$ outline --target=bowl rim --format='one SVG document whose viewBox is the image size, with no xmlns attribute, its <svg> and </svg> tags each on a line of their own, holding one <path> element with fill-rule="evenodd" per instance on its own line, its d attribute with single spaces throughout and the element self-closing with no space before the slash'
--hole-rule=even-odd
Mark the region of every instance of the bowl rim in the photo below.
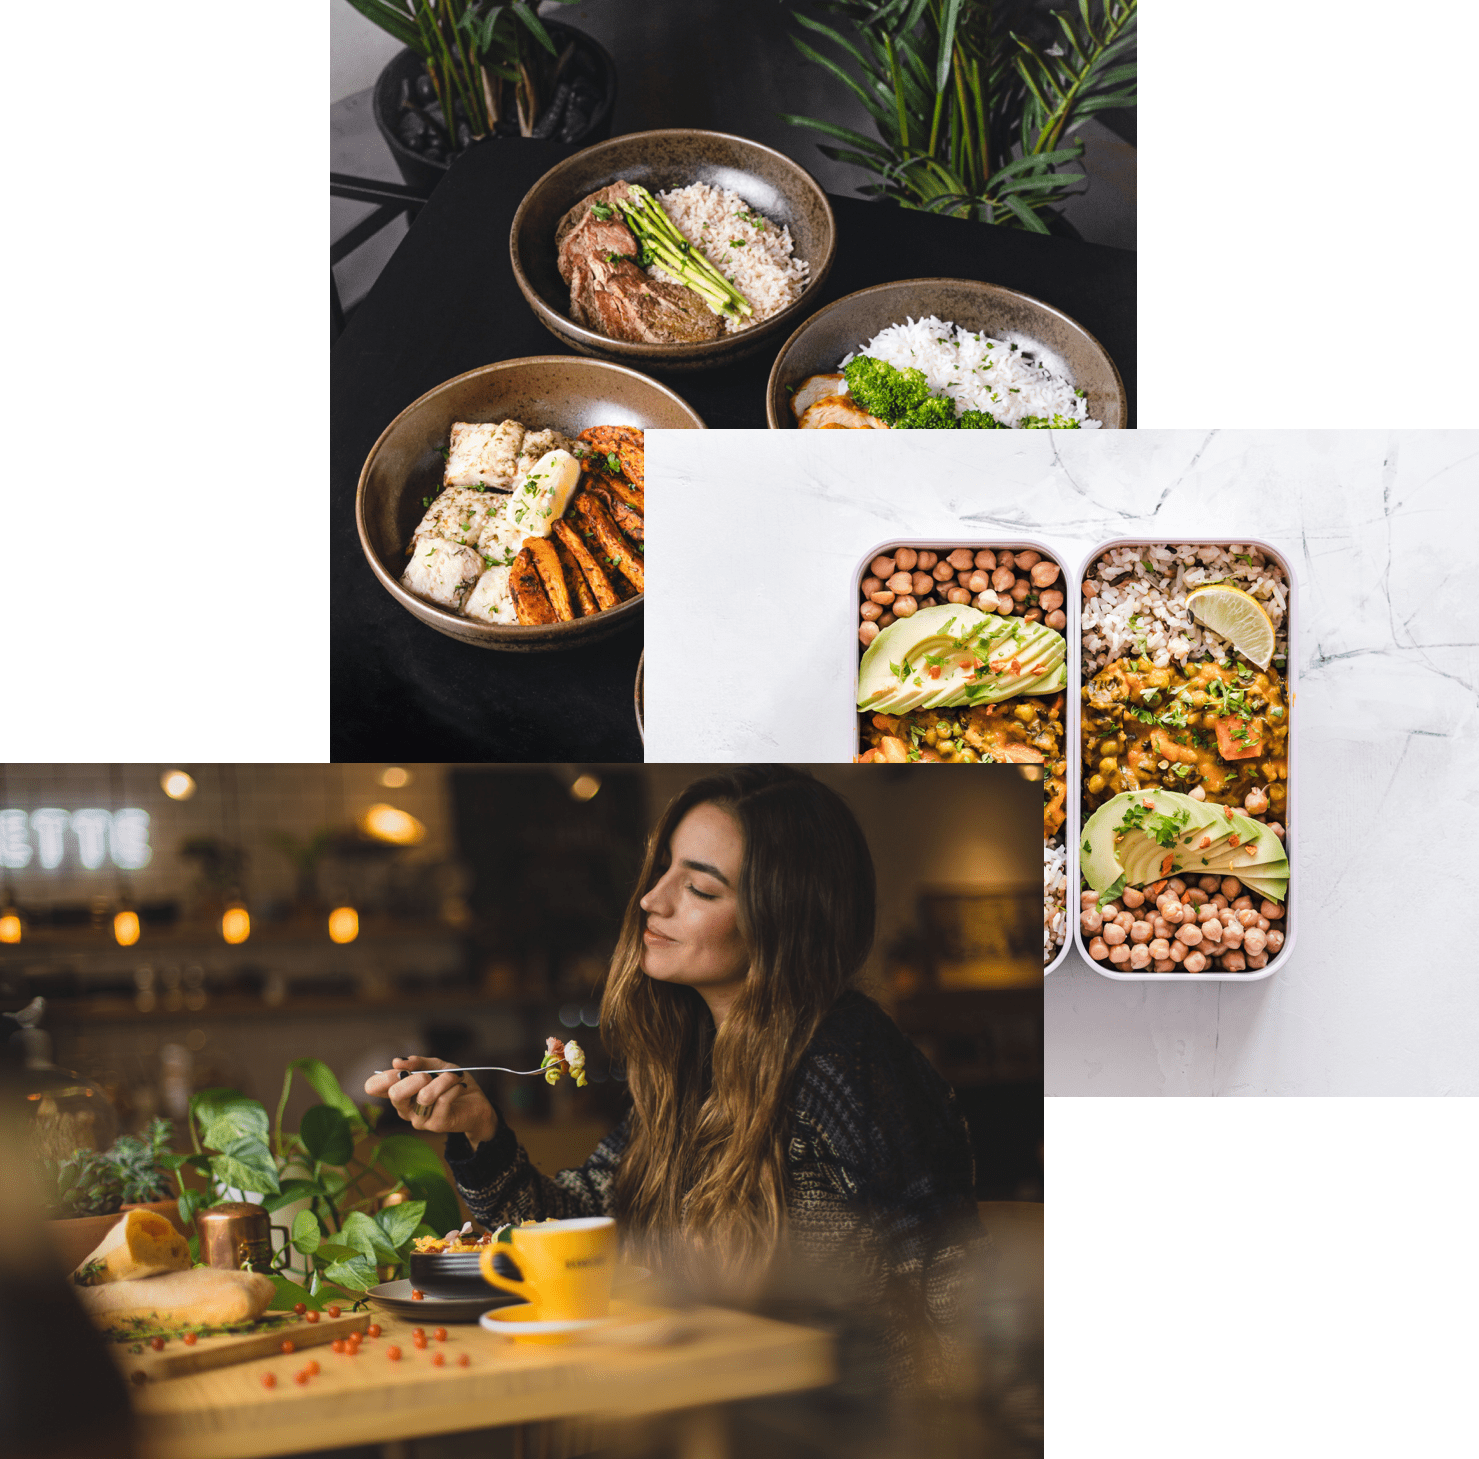
<svg viewBox="0 0 1479 1459">
<path fill-rule="evenodd" d="M 799 324 L 778 350 L 767 381 L 766 392 L 767 425 L 769 429 L 797 428 L 794 423 L 777 422 L 774 401 L 779 382 L 778 373 L 783 359 L 802 334 L 831 311 L 867 295 L 904 287 L 932 284 L 965 286 L 1019 299 L 1055 316 L 1081 333 L 1100 353 L 1109 366 L 1115 383 L 1122 417 L 1128 418 L 1128 401 L 1122 376 L 1114 359 L 1096 336 L 1072 316 L 1056 306 L 1020 290 L 983 280 L 948 277 L 928 277 L 891 281 L 858 290 L 820 308 Z"/>
<path fill-rule="evenodd" d="M 662 128 L 620 134 L 595 143 L 556 164 L 532 184 L 514 213 L 509 236 L 510 261 L 517 285 L 532 310 L 558 333 L 598 350 L 616 349 L 647 360 L 690 359 L 712 352 L 740 348 L 746 343 L 776 332 L 780 325 L 816 295 L 829 275 L 837 250 L 837 221 L 829 198 L 820 184 L 800 163 L 766 144 L 735 134 L 703 128 Z M 569 315 L 553 309 L 534 288 L 524 272 L 518 246 L 519 234 L 535 194 L 558 175 L 597 151 L 640 141 L 670 137 L 711 138 L 739 144 L 767 154 L 794 171 L 820 202 L 829 231 L 823 260 L 806 260 L 809 266 L 807 286 L 796 300 L 769 318 L 738 334 L 724 334 L 712 341 L 666 344 L 618 340 L 576 323 Z"/>
<path fill-rule="evenodd" d="M 457 637 L 470 630 L 497 643 L 508 631 L 533 626 L 558 632 L 561 625 L 481 624 L 408 592 L 384 569 L 369 538 L 365 515 L 366 486 L 370 469 L 388 436 L 406 416 L 442 390 L 472 377 L 529 365 L 586 365 L 634 377 L 664 394 L 693 419 L 698 430 L 707 428 L 699 414 L 673 390 L 639 371 L 613 361 L 564 354 L 521 357 L 480 366 L 438 383 L 405 406 L 382 430 L 367 454 L 356 482 L 355 521 L 362 553 L 378 581 L 404 609 L 434 629 L 435 625 L 422 616 L 427 614 L 459 630 Z M 639 594 L 596 616 L 612 624 L 641 611 L 645 594 Z"/>
</svg>

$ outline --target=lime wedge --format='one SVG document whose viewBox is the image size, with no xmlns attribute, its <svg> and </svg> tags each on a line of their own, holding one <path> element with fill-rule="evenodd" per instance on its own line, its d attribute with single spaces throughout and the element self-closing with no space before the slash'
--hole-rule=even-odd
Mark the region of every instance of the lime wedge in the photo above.
<svg viewBox="0 0 1479 1459">
<path fill-rule="evenodd" d="M 1260 668 L 1267 668 L 1273 656 L 1275 645 L 1275 631 L 1273 623 L 1260 603 L 1245 591 L 1227 584 L 1214 584 L 1193 589 L 1187 596 L 1187 606 L 1196 620 L 1230 642 L 1236 651 Z"/>
</svg>

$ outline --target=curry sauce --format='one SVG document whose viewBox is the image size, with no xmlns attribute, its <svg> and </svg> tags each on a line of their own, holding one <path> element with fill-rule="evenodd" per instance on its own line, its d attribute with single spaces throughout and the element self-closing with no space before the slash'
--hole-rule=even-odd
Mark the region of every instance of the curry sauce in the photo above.
<svg viewBox="0 0 1479 1459">
<path fill-rule="evenodd" d="M 1261 671 L 1246 664 L 1206 660 L 1179 667 L 1154 667 L 1148 657 L 1118 660 L 1106 666 L 1082 690 L 1082 753 L 1085 811 L 1091 811 L 1120 792 L 1156 786 L 1188 792 L 1200 785 L 1208 801 L 1241 806 L 1250 791 L 1266 787 L 1270 817 L 1278 819 L 1286 804 L 1288 717 L 1284 679 L 1274 670 Z"/>
</svg>

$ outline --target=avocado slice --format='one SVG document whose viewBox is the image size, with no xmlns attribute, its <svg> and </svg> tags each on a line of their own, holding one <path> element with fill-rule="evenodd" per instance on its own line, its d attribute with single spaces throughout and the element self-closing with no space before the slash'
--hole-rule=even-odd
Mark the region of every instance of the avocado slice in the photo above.
<svg viewBox="0 0 1479 1459">
<path fill-rule="evenodd" d="M 1248 890 L 1272 901 L 1283 903 L 1287 895 L 1289 878 L 1286 869 L 1285 873 L 1279 875 L 1265 874 L 1257 872 L 1238 877 Z"/>
<path fill-rule="evenodd" d="M 1170 874 L 1162 870 L 1167 855 L 1182 856 L 1181 842 L 1187 837 L 1204 833 L 1213 825 L 1216 809 L 1180 793 L 1151 788 L 1118 794 L 1096 810 L 1084 828 L 1081 843 L 1083 876 L 1093 890 L 1114 895 L 1125 885 L 1143 886 Z"/>
</svg>

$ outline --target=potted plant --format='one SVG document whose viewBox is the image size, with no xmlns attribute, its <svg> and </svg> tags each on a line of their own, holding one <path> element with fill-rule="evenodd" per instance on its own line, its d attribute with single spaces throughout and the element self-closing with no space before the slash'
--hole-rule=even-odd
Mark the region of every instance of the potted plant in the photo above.
<svg viewBox="0 0 1479 1459">
<path fill-rule="evenodd" d="M 590 37 L 562 23 L 542 21 L 530 3 L 492 4 L 487 0 L 348 0 L 357 10 L 407 47 L 387 64 L 377 81 L 373 102 L 374 118 L 408 186 L 430 192 L 455 156 L 486 137 L 533 137 L 572 142 L 597 141 L 609 135 L 616 91 L 615 67 L 608 53 Z"/>
<path fill-rule="evenodd" d="M 1062 169 L 1081 160 L 1085 145 L 1071 133 L 1096 112 L 1135 106 L 1135 0 L 1080 0 L 1074 11 L 1041 13 L 1032 5 L 964 0 L 827 0 L 825 8 L 848 19 L 858 41 L 797 10 L 797 24 L 839 48 L 848 59 L 840 63 L 793 36 L 802 55 L 846 84 L 871 114 L 879 139 L 831 123 L 792 114 L 783 119 L 834 137 L 846 146 L 821 146 L 828 156 L 863 167 L 880 179 L 861 190 L 914 208 L 1031 230 L 1073 232 L 1056 208 L 1087 176 L 1083 171 Z"/>
</svg>

